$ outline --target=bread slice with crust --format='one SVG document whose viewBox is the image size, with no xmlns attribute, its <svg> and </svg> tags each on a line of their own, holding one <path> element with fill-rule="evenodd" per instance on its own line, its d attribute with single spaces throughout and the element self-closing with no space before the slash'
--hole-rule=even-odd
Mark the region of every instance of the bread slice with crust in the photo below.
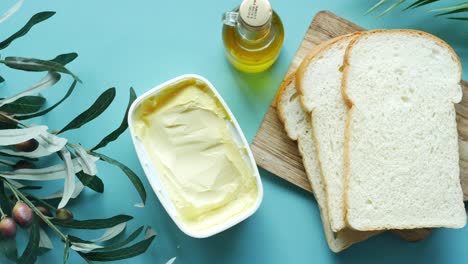
<svg viewBox="0 0 468 264">
<path fill-rule="evenodd" d="M 357 230 L 409 229 L 413 228 L 432 227 L 462 228 L 467 222 L 459 176 L 458 140 L 454 104 L 460 102 L 462 96 L 461 85 L 461 64 L 455 52 L 443 41 L 429 34 L 413 30 L 377 30 L 364 33 L 352 40 L 346 52 L 342 84 L 343 94 L 350 108 L 347 119 L 345 146 L 345 164 L 346 190 L 345 194 L 346 220 L 350 227 Z"/>
<path fill-rule="evenodd" d="M 327 197 L 324 188 L 317 159 L 315 145 L 312 136 L 312 129 L 310 121 L 310 115 L 303 111 L 300 103 L 298 94 L 295 86 L 294 75 L 291 75 L 282 83 L 276 99 L 276 104 L 279 118 L 283 122 L 286 132 L 291 139 L 296 140 L 303 159 L 303 163 L 319 208 L 322 220 L 325 236 L 330 249 L 334 252 L 339 252 L 347 248 L 353 244 L 366 239 L 373 235 L 378 234 L 375 232 L 359 232 L 347 229 L 344 229 L 336 233 L 331 230 L 327 206 Z"/>
<path fill-rule="evenodd" d="M 344 101 L 341 92 L 342 66 L 345 52 L 349 42 L 362 33 L 354 33 L 333 39 L 321 46 L 316 52 L 312 52 L 302 63 L 297 72 L 297 86 L 300 92 L 302 104 L 305 110 L 310 113 L 314 139 L 317 150 L 318 159 L 324 181 L 327 198 L 327 204 L 332 230 L 336 232 L 345 228 L 344 213 L 344 165 L 343 154 L 347 106 Z"/>
</svg>

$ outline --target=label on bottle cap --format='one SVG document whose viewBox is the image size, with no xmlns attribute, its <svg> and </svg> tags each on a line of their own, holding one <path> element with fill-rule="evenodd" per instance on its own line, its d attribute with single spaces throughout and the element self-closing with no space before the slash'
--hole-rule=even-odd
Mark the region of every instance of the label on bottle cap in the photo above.
<svg viewBox="0 0 468 264">
<path fill-rule="evenodd" d="M 255 27 L 260 27 L 264 25 L 271 19 L 272 13 L 272 9 L 271 5 L 268 0 L 244 0 L 241 4 L 239 9 L 239 13 L 242 20 L 250 26 Z"/>
</svg>

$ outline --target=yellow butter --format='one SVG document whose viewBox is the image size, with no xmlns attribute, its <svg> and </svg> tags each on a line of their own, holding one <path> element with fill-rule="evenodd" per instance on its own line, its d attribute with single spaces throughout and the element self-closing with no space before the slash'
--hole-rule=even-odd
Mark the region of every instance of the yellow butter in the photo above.
<svg viewBox="0 0 468 264">
<path fill-rule="evenodd" d="M 195 79 L 185 79 L 166 89 L 159 94 L 145 99 L 136 110 L 134 116 L 134 126 L 136 134 L 143 144 L 152 161 L 164 187 L 177 210 L 179 220 L 188 228 L 195 231 L 204 230 L 224 223 L 230 219 L 252 208 L 258 196 L 258 189 L 253 170 L 246 157 L 246 150 L 235 142 L 235 133 L 228 115 L 223 106 L 204 83 Z"/>
</svg>

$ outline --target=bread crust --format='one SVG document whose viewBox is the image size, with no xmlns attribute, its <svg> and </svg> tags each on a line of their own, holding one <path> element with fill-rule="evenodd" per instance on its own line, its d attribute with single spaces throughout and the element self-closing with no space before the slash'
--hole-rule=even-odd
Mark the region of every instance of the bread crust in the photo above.
<svg viewBox="0 0 468 264">
<path fill-rule="evenodd" d="M 314 62 L 317 59 L 325 52 L 330 49 L 333 45 L 349 39 L 349 38 L 354 39 L 363 33 L 361 32 L 356 32 L 349 34 L 345 35 L 335 38 L 323 43 L 316 47 L 313 51 L 308 54 L 301 64 L 296 73 L 296 88 L 301 96 L 300 97 L 300 101 L 304 110 L 311 115 L 312 123 L 312 135 L 316 148 L 317 158 L 319 165 L 320 170 L 322 171 L 322 162 L 319 155 L 321 147 L 319 142 L 316 136 L 316 131 L 313 122 L 314 116 L 313 111 L 315 109 L 308 109 L 304 101 L 304 95 L 303 97 L 305 87 L 302 84 L 302 80 L 305 72 L 310 63 Z M 326 190 L 328 190 L 328 186 L 323 173 L 321 175 L 325 190 L 327 197 L 327 205 L 330 209 L 330 194 Z M 331 210 L 328 210 L 329 218 L 331 223 L 333 222 L 333 218 L 331 216 Z M 336 232 L 340 230 L 338 230 L 332 230 Z M 344 220 L 344 214 L 343 217 Z"/>
<path fill-rule="evenodd" d="M 401 33 L 413 35 L 423 36 L 429 38 L 433 40 L 444 47 L 448 49 L 453 59 L 458 65 L 458 70 L 459 80 L 460 86 L 462 81 L 462 67 L 460 59 L 452 47 L 447 43 L 443 40 L 433 35 L 423 31 L 408 29 L 375 29 L 377 30 L 364 31 L 353 39 L 348 46 L 345 53 L 343 64 L 343 72 L 341 88 L 343 97 L 345 101 L 349 108 L 351 108 L 353 104 L 351 100 L 347 94 L 347 78 L 349 70 L 350 65 L 349 60 L 349 56 L 352 49 L 361 39 L 367 36 L 372 34 L 389 33 Z M 458 103 L 461 99 L 461 96 L 459 101 L 453 103 Z"/>
<path fill-rule="evenodd" d="M 305 104 L 303 99 L 304 89 L 302 82 L 303 76 L 309 64 L 317 59 L 319 56 L 332 47 L 333 44 L 340 42 L 350 37 L 355 38 L 364 32 L 355 32 L 349 34 L 343 35 L 329 40 L 325 42 L 320 44 L 305 57 L 296 72 L 296 88 L 301 96 L 301 102 L 303 109 L 310 113 L 314 109 L 308 109 Z"/>
<path fill-rule="evenodd" d="M 331 229 L 329 218 L 328 221 L 323 219 L 322 214 L 324 214 L 328 217 L 328 213 L 322 211 L 325 209 L 324 206 L 327 206 L 327 201 L 325 200 L 322 206 L 317 202 L 320 212 L 326 240 L 329 247 L 332 252 L 338 253 L 346 249 L 352 245 L 359 242 L 364 240 L 380 232 L 361 232 L 354 234 L 346 234 L 346 233 L 355 231 L 349 230 L 343 230 L 338 233 L 334 233 Z M 286 88 L 294 81 L 295 75 L 294 73 L 284 78 L 286 79 L 282 82 L 275 98 L 275 102 L 277 110 L 277 114 L 280 120 L 283 124 L 285 126 L 286 117 L 282 105 L 280 101 L 284 99 Z M 348 236 L 354 239 L 345 239 L 346 243 L 338 243 L 338 236 Z M 311 181 L 312 176 L 306 173 L 309 179 L 309 182 L 312 188 L 313 194 L 315 197 L 315 189 L 313 188 L 318 188 L 318 186 L 314 186 Z M 302 144 L 300 137 L 296 138 L 291 137 L 288 133 L 288 135 L 291 139 L 297 141 L 298 146 Z M 305 163 L 305 153 L 303 153 L 301 148 L 299 148 L 303 163 Z M 322 177 L 321 175 L 317 175 L 318 177 Z M 325 199 L 327 199 L 326 194 Z"/>
<path fill-rule="evenodd" d="M 294 73 L 286 77 L 283 82 L 282 82 L 274 100 L 274 103 L 276 107 L 277 111 L 277 115 L 279 119 L 283 124 L 285 128 L 285 130 L 288 136 L 289 137 L 293 140 L 297 140 L 298 138 L 291 135 L 285 125 L 286 124 L 285 119 L 284 111 L 282 105 L 279 103 L 281 99 L 284 95 L 284 93 L 287 87 L 294 81 L 295 75 Z"/>
<path fill-rule="evenodd" d="M 341 90 L 344 100 L 348 107 L 345 131 L 344 155 L 344 175 L 345 179 L 344 184 L 344 198 L 345 218 L 345 222 L 349 227 L 353 228 L 349 221 L 348 208 L 349 210 L 349 186 L 350 170 L 349 143 L 352 131 L 351 130 L 351 118 L 353 111 L 354 104 L 347 94 L 349 69 L 351 67 L 350 62 L 350 54 L 355 45 L 361 40 L 367 36 L 374 34 L 387 34 L 389 33 L 414 35 L 424 37 L 431 39 L 440 45 L 448 49 L 452 58 L 458 65 L 458 73 L 460 81 L 459 80 L 460 86 L 462 81 L 462 68 L 460 59 L 451 46 L 441 39 L 429 33 L 417 30 L 407 29 L 375 29 L 377 30 L 365 31 L 351 41 L 346 50 L 343 63 L 343 72 L 341 86 Z M 366 229 L 365 231 L 372 231 L 391 230 L 391 227 L 387 226 L 383 226 L 379 228 Z M 401 228 L 402 230 L 407 229 L 417 229 L 422 228 L 419 226 L 409 225 Z M 458 103 L 461 99 L 461 95 L 459 99 L 454 99 L 454 103 Z M 430 226 L 433 228 L 444 227 L 442 226 Z M 460 92 L 462 95 L 461 88 L 460 88 Z"/>
</svg>

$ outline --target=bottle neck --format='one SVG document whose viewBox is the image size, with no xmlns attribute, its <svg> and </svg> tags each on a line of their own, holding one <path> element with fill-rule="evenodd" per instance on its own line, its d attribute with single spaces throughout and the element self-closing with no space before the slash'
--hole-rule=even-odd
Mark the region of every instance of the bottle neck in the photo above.
<svg viewBox="0 0 468 264">
<path fill-rule="evenodd" d="M 242 39 L 248 42 L 260 42 L 264 40 L 270 35 L 271 27 L 271 18 L 265 25 L 258 27 L 253 27 L 244 22 L 240 17 L 239 18 L 238 22 L 236 26 L 238 33 Z"/>
</svg>

